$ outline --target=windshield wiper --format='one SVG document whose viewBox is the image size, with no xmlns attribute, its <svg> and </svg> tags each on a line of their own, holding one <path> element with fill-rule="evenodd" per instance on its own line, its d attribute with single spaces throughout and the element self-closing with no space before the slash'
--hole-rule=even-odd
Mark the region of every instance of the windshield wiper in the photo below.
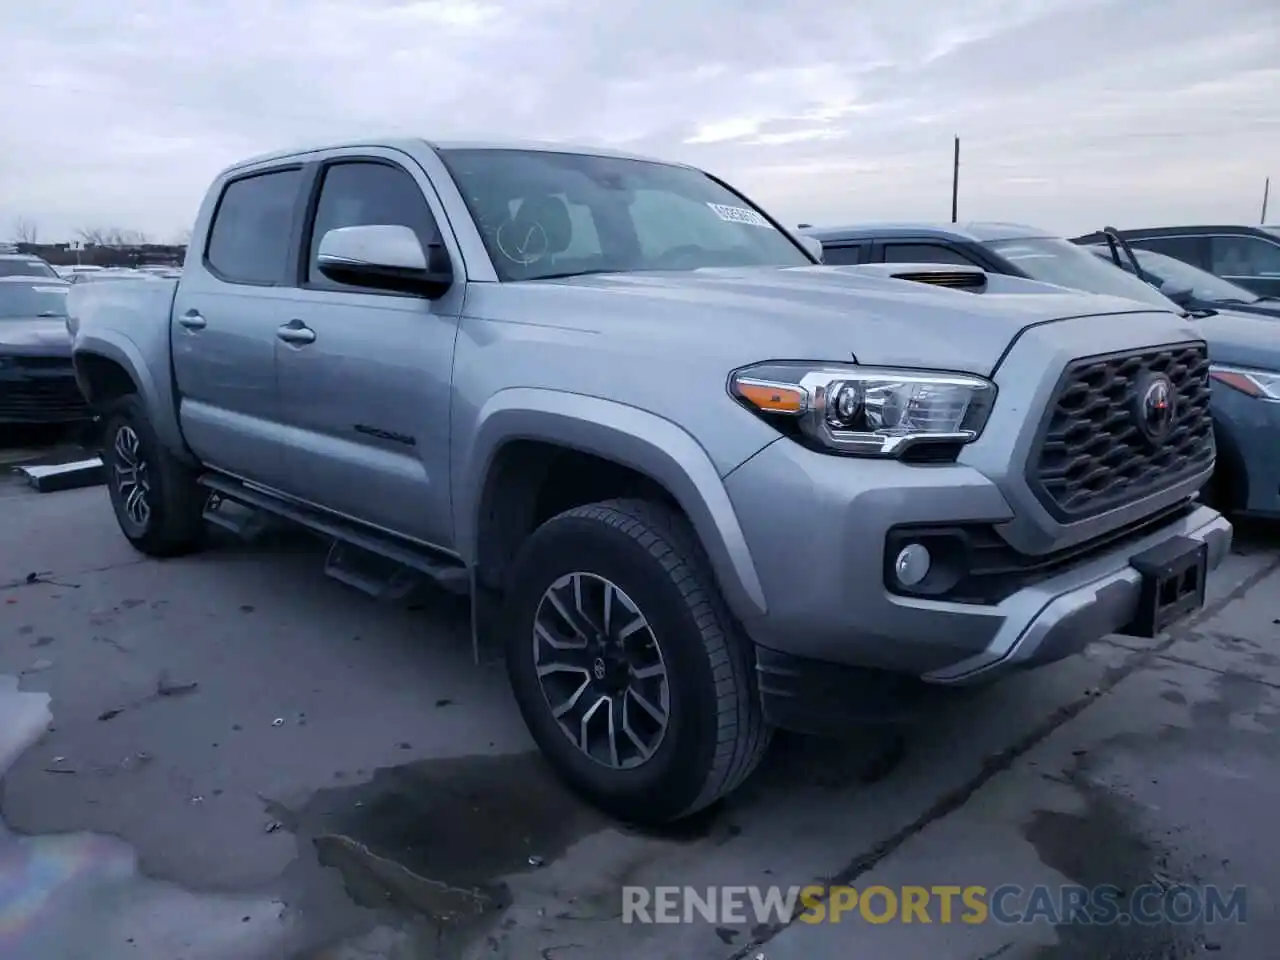
<svg viewBox="0 0 1280 960">
<path fill-rule="evenodd" d="M 594 269 L 581 270 L 541 275 L 527 279 L 532 280 L 549 280 L 571 278 L 581 276 L 608 274 L 623 272 L 616 269 L 606 268 L 592 268 Z"/>
<path fill-rule="evenodd" d="M 57 318 L 62 317 L 65 315 L 55 311 L 46 311 L 36 314 L 40 318 Z"/>
</svg>

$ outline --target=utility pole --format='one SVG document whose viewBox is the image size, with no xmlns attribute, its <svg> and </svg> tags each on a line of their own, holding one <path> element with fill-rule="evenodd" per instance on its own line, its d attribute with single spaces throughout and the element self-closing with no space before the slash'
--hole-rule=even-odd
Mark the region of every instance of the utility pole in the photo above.
<svg viewBox="0 0 1280 960">
<path fill-rule="evenodd" d="M 958 189 L 960 157 L 960 138 L 955 136 L 954 141 L 953 164 L 953 175 L 951 205 L 951 222 L 956 224 L 958 211 Z"/>
<path fill-rule="evenodd" d="M 1265 179 L 1264 188 L 1264 193 L 1261 212 L 1260 224 L 1264 226 L 1266 222 L 1269 194 L 1270 177 Z"/>
</svg>

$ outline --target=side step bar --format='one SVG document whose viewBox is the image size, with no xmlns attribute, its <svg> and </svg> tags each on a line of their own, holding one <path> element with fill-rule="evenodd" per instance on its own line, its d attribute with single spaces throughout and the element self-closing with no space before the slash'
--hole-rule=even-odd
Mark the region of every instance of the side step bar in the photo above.
<svg viewBox="0 0 1280 960">
<path fill-rule="evenodd" d="M 400 599 L 412 591 L 424 578 L 452 593 L 471 596 L 471 635 L 474 661 L 480 665 L 483 640 L 495 627 L 496 606 L 473 581 L 473 573 L 456 560 L 370 530 L 217 474 L 205 473 L 198 482 L 211 492 L 204 513 L 205 520 L 250 541 L 267 529 L 275 518 L 300 525 L 331 540 L 325 566 L 326 575 L 379 599 Z"/>
<path fill-rule="evenodd" d="M 205 519 L 246 539 L 252 539 L 262 532 L 272 516 L 300 525 L 333 541 L 325 566 L 326 574 L 377 598 L 390 599 L 404 597 L 424 578 L 453 593 L 466 594 L 471 589 L 468 571 L 461 563 L 298 504 L 293 503 L 220 475 L 204 474 L 199 479 L 200 484 L 214 493 L 205 512 Z M 222 500 L 250 509 L 249 515 L 227 511 Z"/>
</svg>

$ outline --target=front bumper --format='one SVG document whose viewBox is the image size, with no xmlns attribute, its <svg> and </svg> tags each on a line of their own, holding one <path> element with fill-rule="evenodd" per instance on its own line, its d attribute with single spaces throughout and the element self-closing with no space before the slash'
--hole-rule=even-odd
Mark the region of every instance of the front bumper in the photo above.
<svg viewBox="0 0 1280 960">
<path fill-rule="evenodd" d="M 0 355 L 0 425 L 61 425 L 87 422 L 91 415 L 77 383 L 70 358 L 24 355 Z"/>
<path fill-rule="evenodd" d="M 1219 442 L 1219 463 L 1230 471 L 1232 506 L 1242 513 L 1265 517 L 1280 517 L 1280 403 L 1251 397 L 1225 386 L 1218 385 L 1214 387 L 1213 410 Z"/>
<path fill-rule="evenodd" d="M 982 604 L 922 599 L 891 594 L 884 585 L 884 543 L 889 530 L 901 524 L 1003 523 L 1012 513 L 997 487 L 978 471 L 963 465 L 906 466 L 895 462 L 865 461 L 852 465 L 846 459 L 814 453 L 786 440 L 770 446 L 727 477 L 726 482 L 764 589 L 769 613 L 744 623 L 746 631 L 764 652 L 807 661 L 913 676 L 935 684 L 966 684 L 1064 657 L 1134 621 L 1142 578 L 1129 562 L 1134 555 L 1179 535 L 1206 543 L 1210 570 L 1230 552 L 1231 525 L 1210 507 L 1196 507 L 1158 526 L 1089 553 L 994 603 Z"/>
</svg>

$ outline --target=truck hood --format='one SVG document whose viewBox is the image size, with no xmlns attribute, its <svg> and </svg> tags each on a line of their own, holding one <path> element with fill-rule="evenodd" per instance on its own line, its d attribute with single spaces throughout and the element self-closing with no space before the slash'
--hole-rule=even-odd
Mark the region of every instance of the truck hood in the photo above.
<svg viewBox="0 0 1280 960">
<path fill-rule="evenodd" d="M 1036 293 L 976 293 L 866 274 L 857 267 L 754 268 L 591 275 L 499 285 L 553 323 L 590 328 L 600 327 L 606 317 L 635 331 L 650 325 L 660 325 L 654 333 L 678 340 L 705 336 L 721 343 L 747 344 L 758 359 L 781 356 L 836 361 L 850 359 L 871 365 L 929 366 L 989 376 L 1012 341 L 1026 328 L 1057 320 L 1106 314 L 1160 313 L 1134 301 L 1036 285 Z M 1197 335 L 1170 312 L 1171 337 Z"/>
<path fill-rule="evenodd" d="M 28 318 L 0 318 L 0 352 L 11 353 L 70 356 L 71 338 L 67 330 L 65 317 L 32 317 Z"/>
<path fill-rule="evenodd" d="M 1264 316 L 1230 311 L 1223 311 L 1194 321 L 1195 327 L 1208 345 L 1211 360 L 1230 365 L 1280 371 L 1280 340 L 1275 319 Z"/>
</svg>

